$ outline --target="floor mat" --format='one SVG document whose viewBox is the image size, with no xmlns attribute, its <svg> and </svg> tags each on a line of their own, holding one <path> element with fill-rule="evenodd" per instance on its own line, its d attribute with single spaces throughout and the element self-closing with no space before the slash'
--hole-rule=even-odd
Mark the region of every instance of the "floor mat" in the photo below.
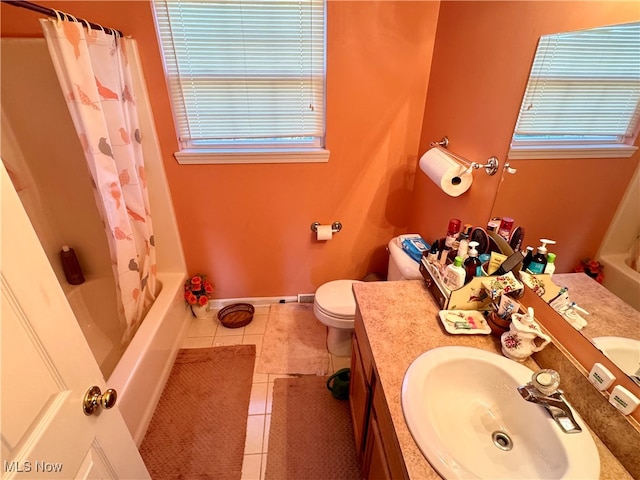
<svg viewBox="0 0 640 480">
<path fill-rule="evenodd" d="M 256 350 L 254 344 L 180 350 L 140 448 L 140 452 L 153 480 L 172 479 L 222 479 L 237 480 L 241 478 L 248 412 Z"/>
<path fill-rule="evenodd" d="M 270 309 L 260 357 L 259 356 L 257 371 L 261 373 L 282 374 L 302 374 L 325 375 L 329 372 L 330 360 L 326 345 L 326 327 L 317 320 L 313 312 L 313 305 L 293 303 L 273 304 Z"/>
<path fill-rule="evenodd" d="M 360 469 L 357 458 L 353 430 L 348 401 L 335 399 L 326 387 L 327 377 L 303 376 L 304 377 L 276 379 L 274 383 L 272 412 L 269 436 L 269 448 L 265 476 L 266 480 L 298 479 L 313 480 L 349 480 L 359 478 Z"/>
</svg>

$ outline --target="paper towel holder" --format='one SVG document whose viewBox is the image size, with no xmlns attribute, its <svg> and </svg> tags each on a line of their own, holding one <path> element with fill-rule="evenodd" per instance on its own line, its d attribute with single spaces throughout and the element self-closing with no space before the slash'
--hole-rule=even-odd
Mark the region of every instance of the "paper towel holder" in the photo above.
<svg viewBox="0 0 640 480">
<path fill-rule="evenodd" d="M 342 226 L 341 222 L 338 221 L 334 221 L 331 226 L 333 231 L 331 232 L 336 233 L 342 230 Z M 312 232 L 316 233 L 317 232 L 317 228 L 321 225 L 319 222 L 315 222 L 313 223 L 312 223 L 310 229 L 311 227 Z"/>
<path fill-rule="evenodd" d="M 447 153 L 467 167 L 467 169 L 464 173 L 470 173 L 472 170 L 477 169 L 484 168 L 486 173 L 491 176 L 498 172 L 499 165 L 499 161 L 497 157 L 493 156 L 488 159 L 486 164 L 480 164 L 476 162 L 472 162 L 448 150 L 449 140 L 447 136 L 445 136 L 438 142 L 431 142 L 429 146 L 447 150 Z"/>
</svg>

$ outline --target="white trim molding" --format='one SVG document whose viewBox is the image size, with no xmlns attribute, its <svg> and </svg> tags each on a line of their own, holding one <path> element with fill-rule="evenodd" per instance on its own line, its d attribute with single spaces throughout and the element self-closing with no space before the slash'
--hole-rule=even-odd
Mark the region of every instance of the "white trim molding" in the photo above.
<svg viewBox="0 0 640 480">
<path fill-rule="evenodd" d="M 562 159 L 607 158 L 629 158 L 635 153 L 638 147 L 622 144 L 607 144 L 603 145 L 569 145 L 561 146 L 557 145 L 542 147 L 544 146 L 511 146 L 507 158 L 510 160 L 525 159 Z"/>
<path fill-rule="evenodd" d="M 329 150 L 321 148 L 315 148 L 311 149 L 297 149 L 285 150 L 281 149 L 225 150 L 185 149 L 175 153 L 174 156 L 179 164 L 246 164 L 269 163 L 324 163 L 328 162 L 330 154 Z"/>
</svg>

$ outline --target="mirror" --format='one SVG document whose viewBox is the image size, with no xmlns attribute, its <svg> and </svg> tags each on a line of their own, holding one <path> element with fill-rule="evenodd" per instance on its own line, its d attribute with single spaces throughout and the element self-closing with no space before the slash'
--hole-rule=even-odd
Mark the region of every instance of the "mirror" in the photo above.
<svg viewBox="0 0 640 480">
<path fill-rule="evenodd" d="M 559 286 L 567 287 L 570 299 L 590 314 L 583 316 L 587 324 L 578 331 L 608 356 L 611 360 L 640 385 L 640 378 L 635 380 L 634 375 L 640 367 L 640 274 L 625 263 L 625 258 L 637 243 L 640 232 L 640 150 L 636 150 L 629 158 L 509 159 L 509 165 L 517 170 L 516 174 L 504 174 L 496 194 L 491 217 L 510 217 L 526 230 L 523 248 L 540 246 L 539 238 L 549 238 L 557 242 L 549 251 L 557 254 L 556 267 L 553 282 Z M 587 259 L 596 259 L 604 266 L 604 281 L 602 285 L 582 273 L 570 273 Z M 619 337 L 630 340 L 613 345 L 601 337 Z M 635 51 L 640 53 L 640 36 L 630 46 Z M 541 37 L 541 41 L 553 37 L 560 41 L 564 34 Z M 640 135 L 634 145 L 640 145 Z M 570 351 L 572 345 L 564 345 Z M 576 32 L 568 34 L 575 38 Z"/>
</svg>

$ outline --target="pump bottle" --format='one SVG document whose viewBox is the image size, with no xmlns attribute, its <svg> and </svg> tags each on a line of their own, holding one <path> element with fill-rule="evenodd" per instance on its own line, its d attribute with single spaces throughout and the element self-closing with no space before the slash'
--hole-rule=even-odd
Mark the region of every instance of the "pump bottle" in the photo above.
<svg viewBox="0 0 640 480">
<path fill-rule="evenodd" d="M 446 267 L 443 278 L 444 283 L 449 289 L 454 290 L 458 289 L 464 286 L 465 282 L 465 269 L 462 268 L 462 258 L 457 256 L 456 256 L 453 264 L 450 264 Z"/>
<path fill-rule="evenodd" d="M 481 262 L 478 257 L 478 252 L 476 248 L 479 244 L 479 243 L 475 241 L 471 241 L 469 244 L 468 256 L 464 262 L 464 268 L 466 273 L 465 280 L 465 284 L 469 283 L 474 277 L 483 275 L 482 274 L 481 270 L 479 271 L 481 267 Z"/>
<path fill-rule="evenodd" d="M 540 239 L 542 245 L 537 248 L 537 253 L 533 257 L 531 262 L 528 267 L 528 270 L 533 274 L 540 274 L 544 273 L 547 262 L 547 250 L 546 246 L 549 244 L 555 244 L 556 242 L 552 240 L 544 239 Z"/>
<path fill-rule="evenodd" d="M 552 275 L 555 271 L 555 264 L 556 254 L 549 252 L 547 255 L 547 264 L 544 270 L 545 275 L 546 274 Z"/>
</svg>

